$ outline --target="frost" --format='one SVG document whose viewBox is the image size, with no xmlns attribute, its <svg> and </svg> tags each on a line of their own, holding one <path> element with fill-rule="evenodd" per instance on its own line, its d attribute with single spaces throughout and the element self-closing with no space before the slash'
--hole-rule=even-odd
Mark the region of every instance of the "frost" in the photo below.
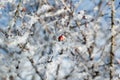
<svg viewBox="0 0 120 80">
<path fill-rule="evenodd" d="M 114 28 L 111 29 L 111 5 L 109 0 L 23 0 L 4 0 L 2 4 L 0 2 L 0 80 L 113 80 L 109 78 L 112 70 L 112 74 L 113 79 L 119 80 L 118 76 L 120 72 L 119 66 L 120 62 L 120 51 L 119 47 L 120 47 L 119 43 L 120 43 L 119 39 L 120 35 L 119 36 L 120 31 L 119 27 L 120 23 L 119 8 L 119 0 L 115 0 L 114 21 Z M 114 55 L 110 55 L 112 49 L 111 45 L 115 46 L 114 47 Z M 113 35 L 114 40 L 112 43 L 111 37 Z M 60 36 L 64 37 L 61 41 L 59 38 Z M 109 65 L 112 63 L 113 66 Z"/>
<path fill-rule="evenodd" d="M 53 8 L 52 6 L 48 5 L 42 5 L 42 6 L 37 12 L 37 14 L 43 13 Z"/>
<path fill-rule="evenodd" d="M 10 39 L 8 43 L 10 48 L 11 45 L 12 46 L 17 46 L 17 44 L 21 44 L 26 42 L 26 40 L 28 37 L 29 33 L 27 31 L 24 36 L 21 37 L 17 36 L 15 40 L 11 39 L 11 41 Z"/>
</svg>

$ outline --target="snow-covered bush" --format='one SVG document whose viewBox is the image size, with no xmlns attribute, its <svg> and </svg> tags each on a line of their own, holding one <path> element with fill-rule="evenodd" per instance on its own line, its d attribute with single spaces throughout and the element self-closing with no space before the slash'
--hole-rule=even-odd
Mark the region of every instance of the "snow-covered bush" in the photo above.
<svg viewBox="0 0 120 80">
<path fill-rule="evenodd" d="M 6 0 L 6 2 L 0 0 L 2 2 L 2 6 L 0 6 L 0 80 L 119 80 L 120 76 L 120 71 L 119 67 L 120 67 L 119 43 L 119 39 L 120 35 L 119 36 L 120 28 L 119 29 L 120 22 L 120 14 L 119 16 L 120 9 L 119 5 L 120 1 L 118 0 L 114 0 L 114 6 L 110 0 Z M 112 22 L 112 18 L 114 18 L 114 28 Z M 113 52 L 113 55 L 110 54 Z M 114 45 L 114 52 L 113 50 Z M 111 15 L 114 14 L 114 16 Z M 114 39 L 114 44 L 113 42 Z"/>
</svg>

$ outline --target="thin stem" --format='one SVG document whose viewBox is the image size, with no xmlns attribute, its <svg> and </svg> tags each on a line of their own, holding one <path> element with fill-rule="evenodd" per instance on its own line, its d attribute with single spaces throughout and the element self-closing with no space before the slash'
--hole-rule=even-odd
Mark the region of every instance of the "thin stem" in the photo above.
<svg viewBox="0 0 120 80">
<path fill-rule="evenodd" d="M 114 0 L 111 0 L 111 43 L 110 56 L 110 80 L 114 79 L 113 78 L 113 66 L 114 52 Z"/>
</svg>

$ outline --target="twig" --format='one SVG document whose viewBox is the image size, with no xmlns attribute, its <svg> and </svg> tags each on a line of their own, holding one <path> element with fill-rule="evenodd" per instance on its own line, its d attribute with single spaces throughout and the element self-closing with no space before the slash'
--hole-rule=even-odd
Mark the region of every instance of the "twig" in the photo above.
<svg viewBox="0 0 120 80">
<path fill-rule="evenodd" d="M 114 52 L 114 0 L 111 0 L 111 41 L 110 54 L 110 80 L 114 79 L 113 78 L 113 66 Z"/>
<path fill-rule="evenodd" d="M 42 80 L 43 80 L 41 75 L 40 75 L 38 70 L 37 69 L 37 68 L 34 64 L 34 63 L 33 59 L 31 59 L 28 57 L 27 56 L 28 60 L 32 63 L 31 64 L 35 70 L 37 74 L 38 74 L 41 79 Z"/>
<path fill-rule="evenodd" d="M 59 65 L 58 63 L 56 72 L 56 76 L 55 80 L 57 80 L 59 73 L 60 63 Z"/>
</svg>

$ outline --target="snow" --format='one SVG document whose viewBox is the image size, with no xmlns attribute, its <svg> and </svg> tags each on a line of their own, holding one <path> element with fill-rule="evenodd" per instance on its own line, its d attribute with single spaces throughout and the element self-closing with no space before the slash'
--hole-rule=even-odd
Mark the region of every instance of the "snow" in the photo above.
<svg viewBox="0 0 120 80">
<path fill-rule="evenodd" d="M 9 78 L 13 78 L 15 80 L 110 80 L 110 70 L 112 69 L 114 70 L 113 79 L 119 80 L 120 71 L 119 66 L 120 68 L 120 58 L 119 39 L 120 35 L 119 34 L 120 30 L 119 27 L 120 23 L 119 8 L 120 10 L 119 4 L 119 0 L 115 0 L 115 15 L 114 19 L 115 21 L 113 33 L 115 35 L 114 40 L 115 38 L 113 66 L 112 68 L 109 64 L 110 60 L 111 36 L 111 15 L 110 4 L 106 5 L 109 0 L 103 0 L 100 7 L 100 0 L 42 0 L 26 0 L 22 1 L 16 0 L 7 0 L 2 2 L 2 9 L 0 5 L 0 80 L 13 80 Z M 65 37 L 64 40 L 59 41 L 58 38 L 62 35 Z M 21 12 L 22 7 L 23 8 L 27 9 L 23 12 Z M 19 13 L 16 16 L 15 13 Z M 18 6 L 19 2 L 21 4 Z"/>
<path fill-rule="evenodd" d="M 27 31 L 24 35 L 24 36 L 21 37 L 17 36 L 16 35 L 16 39 L 15 39 L 8 40 L 10 41 L 6 43 L 10 45 L 7 47 L 17 46 L 18 44 L 22 44 L 25 43 L 29 35 L 29 33 Z"/>
<path fill-rule="evenodd" d="M 52 6 L 47 5 L 43 5 L 37 12 L 37 14 L 44 13 L 44 12 L 49 10 L 53 8 Z"/>
</svg>

